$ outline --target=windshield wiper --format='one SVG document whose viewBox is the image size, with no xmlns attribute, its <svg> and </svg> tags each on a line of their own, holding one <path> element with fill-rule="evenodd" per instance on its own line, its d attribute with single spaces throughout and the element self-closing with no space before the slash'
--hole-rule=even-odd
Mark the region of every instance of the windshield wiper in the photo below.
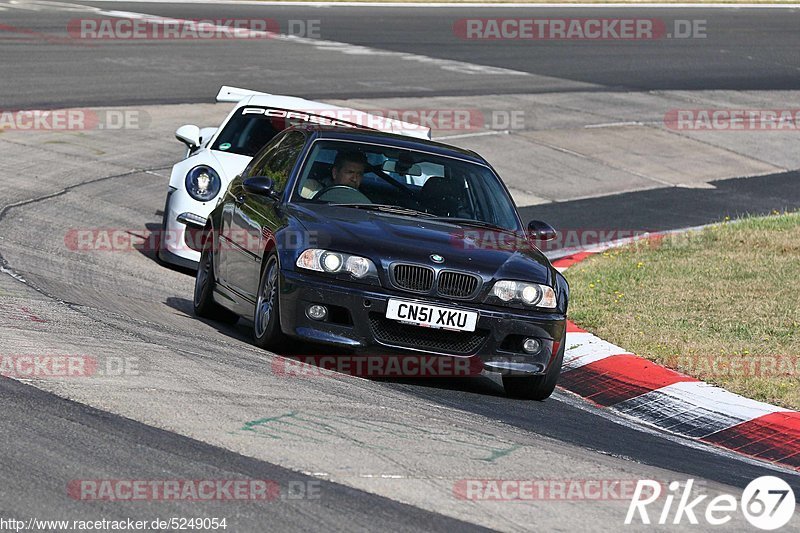
<svg viewBox="0 0 800 533">
<path fill-rule="evenodd" d="M 387 204 L 329 204 L 338 207 L 346 207 L 397 214 L 413 216 L 419 216 L 427 218 L 436 218 L 435 215 L 409 208 Z"/>
<path fill-rule="evenodd" d="M 483 221 L 465 218 L 443 217 L 434 217 L 433 220 L 450 223 L 457 225 L 461 225 L 470 226 L 493 229 L 505 232 L 511 232 L 515 231 L 495 224 Z"/>
</svg>

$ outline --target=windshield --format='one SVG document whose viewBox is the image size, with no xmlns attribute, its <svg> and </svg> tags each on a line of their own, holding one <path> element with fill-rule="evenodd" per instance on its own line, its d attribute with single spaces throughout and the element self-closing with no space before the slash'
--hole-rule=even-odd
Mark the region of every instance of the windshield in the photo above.
<svg viewBox="0 0 800 533">
<path fill-rule="evenodd" d="M 428 218 L 452 219 L 454 223 L 468 223 L 473 221 L 515 231 L 520 229 L 514 206 L 499 179 L 488 167 L 467 161 L 403 148 L 339 141 L 316 141 L 307 159 L 296 186 L 296 194 L 304 201 L 347 205 L 351 207 L 369 208 L 407 216 L 424 216 Z"/>
<path fill-rule="evenodd" d="M 238 109 L 226 124 L 212 146 L 213 149 L 252 157 L 276 135 L 288 127 L 306 124 L 329 123 L 341 126 L 350 126 L 350 124 L 340 121 L 335 121 L 324 116 L 315 115 L 305 112 L 246 105 Z"/>
</svg>

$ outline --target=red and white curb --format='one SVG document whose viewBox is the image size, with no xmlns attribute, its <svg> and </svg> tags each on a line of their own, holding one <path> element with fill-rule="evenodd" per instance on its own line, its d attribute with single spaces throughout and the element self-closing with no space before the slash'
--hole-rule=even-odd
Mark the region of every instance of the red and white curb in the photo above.
<svg viewBox="0 0 800 533">
<path fill-rule="evenodd" d="M 800 470 L 800 413 L 743 397 L 637 356 L 590 333 L 569 322 L 567 332 L 564 363 L 559 386 L 587 399 L 597 405 L 625 414 L 649 425 L 679 435 L 722 447 L 735 452 L 794 469 Z M 555 260 L 552 264 L 561 271 L 595 253 L 584 251 Z"/>
</svg>

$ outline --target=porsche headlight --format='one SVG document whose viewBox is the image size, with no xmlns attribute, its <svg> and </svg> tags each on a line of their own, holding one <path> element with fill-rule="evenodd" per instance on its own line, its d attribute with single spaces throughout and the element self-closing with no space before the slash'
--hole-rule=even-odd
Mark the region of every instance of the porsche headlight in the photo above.
<svg viewBox="0 0 800 533">
<path fill-rule="evenodd" d="M 200 165 L 190 170 L 187 174 L 185 180 L 185 187 L 190 196 L 197 201 L 206 202 L 216 197 L 220 190 L 221 186 L 221 180 L 218 174 L 211 167 L 204 165 Z"/>
<path fill-rule="evenodd" d="M 296 266 L 304 269 L 333 274 L 343 273 L 347 273 L 354 278 L 358 279 L 362 279 L 371 274 L 377 276 L 377 271 L 373 262 L 367 258 L 321 249 L 307 249 L 298 258 L 296 262 Z"/>
<path fill-rule="evenodd" d="M 500 280 L 494 284 L 491 294 L 502 302 L 520 302 L 528 306 L 552 309 L 557 308 L 557 302 L 555 292 L 551 287 L 544 285 L 508 280 Z"/>
</svg>

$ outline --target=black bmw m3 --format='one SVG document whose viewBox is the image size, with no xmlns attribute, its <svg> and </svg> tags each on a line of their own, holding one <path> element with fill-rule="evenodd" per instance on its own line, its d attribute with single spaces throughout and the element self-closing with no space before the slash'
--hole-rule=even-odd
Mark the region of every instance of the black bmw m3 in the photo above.
<svg viewBox="0 0 800 533">
<path fill-rule="evenodd" d="M 207 221 L 195 286 L 194 307 L 197 316 L 234 321 L 241 317 L 252 322 L 255 345 L 279 352 L 289 338 L 330 345 L 351 353 L 417 353 L 479 361 L 485 371 L 501 373 L 505 389 L 510 396 L 543 400 L 552 393 L 560 373 L 565 345 L 569 285 L 534 244 L 556 236 L 552 227 L 535 220 L 524 226 L 504 184 L 489 164 L 478 154 L 440 143 L 366 130 L 314 126 L 288 128 L 266 145 L 232 183 Z"/>
</svg>

